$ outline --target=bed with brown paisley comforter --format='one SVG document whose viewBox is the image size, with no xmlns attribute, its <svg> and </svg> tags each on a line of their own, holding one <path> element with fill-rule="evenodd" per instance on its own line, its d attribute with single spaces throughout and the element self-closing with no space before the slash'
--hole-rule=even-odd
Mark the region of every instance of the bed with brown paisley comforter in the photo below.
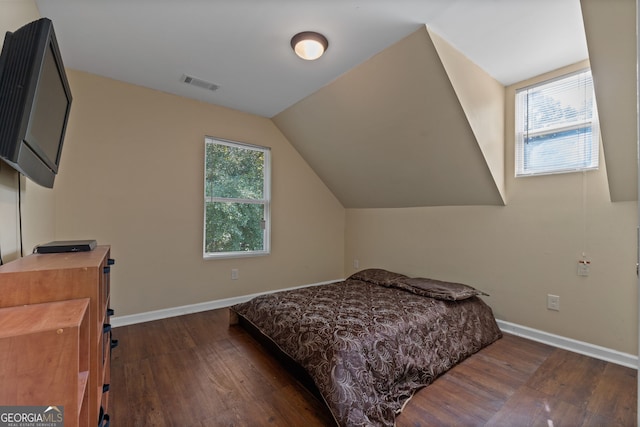
<svg viewBox="0 0 640 427">
<path fill-rule="evenodd" d="M 367 269 L 352 275 L 345 281 L 278 292 L 256 297 L 247 302 L 231 306 L 230 313 L 256 329 L 305 370 L 309 374 L 337 423 L 342 426 L 394 425 L 395 416 L 418 389 L 432 383 L 440 374 L 502 336 L 490 308 L 478 296 L 486 294 L 466 285 L 421 278 L 413 278 L 380 269 Z"/>
</svg>

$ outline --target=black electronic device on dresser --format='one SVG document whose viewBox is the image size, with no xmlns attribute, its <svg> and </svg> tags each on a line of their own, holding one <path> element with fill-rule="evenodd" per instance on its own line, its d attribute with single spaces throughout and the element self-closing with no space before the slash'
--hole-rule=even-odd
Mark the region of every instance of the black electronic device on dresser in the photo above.
<svg viewBox="0 0 640 427">
<path fill-rule="evenodd" d="M 66 241 L 54 241 L 36 246 L 34 253 L 38 253 L 42 254 L 47 253 L 80 252 L 92 251 L 97 245 L 96 240 L 70 240 Z"/>
</svg>

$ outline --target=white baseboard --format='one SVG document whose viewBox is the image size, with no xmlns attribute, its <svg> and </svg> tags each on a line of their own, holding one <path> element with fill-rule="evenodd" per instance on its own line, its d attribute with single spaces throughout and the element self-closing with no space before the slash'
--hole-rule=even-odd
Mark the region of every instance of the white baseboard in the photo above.
<svg viewBox="0 0 640 427">
<path fill-rule="evenodd" d="M 638 369 L 638 356 L 568 338 L 501 320 L 496 321 L 503 332 L 515 335 L 598 359 L 635 369 Z M 253 298 L 271 292 L 263 292 L 254 294 L 181 306 L 130 315 L 112 317 L 110 321 L 113 327 L 124 326 L 183 315 L 227 307 L 247 301 Z M 293 289 L 311 286 L 315 286 L 334 282 L 336 280 L 289 288 Z"/>
<path fill-rule="evenodd" d="M 519 336 L 556 347 L 598 359 L 635 369 L 638 369 L 638 357 L 631 354 L 621 352 L 611 349 L 549 333 L 531 328 L 500 320 L 496 321 L 503 332 Z"/>
<path fill-rule="evenodd" d="M 194 313 L 211 310 L 228 307 L 235 304 L 249 300 L 253 296 L 237 297 L 226 299 L 210 301 L 202 303 L 193 304 L 146 312 L 137 314 L 111 317 L 110 321 L 112 328 L 147 322 Z"/>
<path fill-rule="evenodd" d="M 137 314 L 111 317 L 110 320 L 112 327 L 117 327 L 157 320 L 210 310 L 228 307 L 240 303 L 247 301 L 257 296 L 275 292 L 273 291 L 258 293 L 242 296 L 187 305 L 152 311 Z M 335 280 L 287 288 L 281 290 L 295 289 L 304 287 L 321 285 L 336 282 L 344 279 L 337 279 Z"/>
</svg>

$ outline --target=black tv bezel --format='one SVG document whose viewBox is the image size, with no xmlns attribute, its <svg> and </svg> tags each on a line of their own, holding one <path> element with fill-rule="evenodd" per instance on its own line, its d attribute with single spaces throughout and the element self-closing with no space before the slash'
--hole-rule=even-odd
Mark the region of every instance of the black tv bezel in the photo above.
<svg viewBox="0 0 640 427">
<path fill-rule="evenodd" d="M 71 110 L 72 98 L 70 87 L 52 22 L 49 18 L 42 18 L 25 25 L 14 32 L 7 32 L 0 57 L 0 158 L 31 180 L 47 188 L 52 188 L 59 168 L 66 130 Z M 59 137 L 57 142 L 56 159 L 49 158 L 32 132 L 32 126 L 44 69 L 44 61 L 50 51 L 67 103 Z"/>
</svg>

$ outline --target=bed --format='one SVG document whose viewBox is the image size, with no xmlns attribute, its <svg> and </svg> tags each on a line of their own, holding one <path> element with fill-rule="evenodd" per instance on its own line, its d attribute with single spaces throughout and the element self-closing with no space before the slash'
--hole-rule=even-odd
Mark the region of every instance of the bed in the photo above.
<svg viewBox="0 0 640 427">
<path fill-rule="evenodd" d="M 486 294 L 467 285 L 422 278 L 412 278 L 382 269 L 367 269 L 354 274 L 344 281 L 283 291 L 256 297 L 249 301 L 230 307 L 231 322 L 244 324 L 302 369 L 308 376 L 331 412 L 337 424 L 343 426 L 393 426 L 396 416 L 417 390 L 431 383 L 440 375 L 459 362 L 502 336 L 491 309 L 480 297 Z"/>
</svg>

